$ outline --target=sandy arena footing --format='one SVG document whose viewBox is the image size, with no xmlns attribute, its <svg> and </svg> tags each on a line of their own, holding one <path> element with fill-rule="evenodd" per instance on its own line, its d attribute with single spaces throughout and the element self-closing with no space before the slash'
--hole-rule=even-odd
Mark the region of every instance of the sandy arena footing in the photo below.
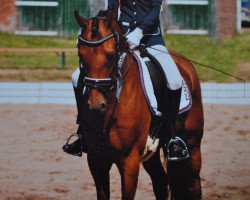
<svg viewBox="0 0 250 200">
<path fill-rule="evenodd" d="M 68 136 L 75 131 L 76 127 L 75 123 L 76 111 L 75 106 L 49 105 L 23 105 L 1 104 L 0 107 L 0 181 L 0 199 L 7 200 L 40 200 L 55 199 L 62 200 L 96 199 L 96 195 L 94 183 L 91 175 L 89 171 L 85 155 L 81 158 L 76 157 L 65 154 L 61 149 Z M 250 199 L 250 128 L 249 120 L 250 116 L 250 109 L 249 105 L 244 106 L 220 105 L 205 105 L 205 131 L 202 143 L 203 164 L 201 174 L 204 200 L 237 200 L 243 200 Z M 155 199 L 152 189 L 152 185 L 149 177 L 143 168 L 141 168 L 136 196 L 137 200 L 145 199 L 150 200 Z M 121 195 L 120 183 L 120 179 L 118 171 L 114 165 L 111 171 L 111 199 L 120 199 Z"/>
</svg>

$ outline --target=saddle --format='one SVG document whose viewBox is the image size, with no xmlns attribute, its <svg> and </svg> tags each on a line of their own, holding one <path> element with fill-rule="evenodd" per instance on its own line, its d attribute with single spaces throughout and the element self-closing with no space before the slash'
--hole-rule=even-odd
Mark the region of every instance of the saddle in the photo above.
<svg viewBox="0 0 250 200">
<path fill-rule="evenodd" d="M 170 90 L 168 86 L 167 79 L 163 70 L 160 63 L 159 63 L 157 59 L 148 52 L 147 49 L 142 46 L 138 46 L 141 53 L 141 56 L 145 62 L 146 65 L 148 69 L 152 83 L 154 91 L 158 105 L 158 110 L 163 113 L 163 114 L 168 112 L 170 96 L 169 98 L 169 92 Z M 187 111 L 191 108 L 192 104 L 192 99 L 188 87 L 183 78 L 182 85 L 182 90 L 180 106 L 179 110 L 179 114 L 181 114 Z"/>
</svg>

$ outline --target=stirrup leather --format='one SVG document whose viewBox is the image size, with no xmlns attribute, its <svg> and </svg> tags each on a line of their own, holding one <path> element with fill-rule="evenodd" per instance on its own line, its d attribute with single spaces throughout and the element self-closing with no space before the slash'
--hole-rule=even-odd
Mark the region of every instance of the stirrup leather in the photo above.
<svg viewBox="0 0 250 200">
<path fill-rule="evenodd" d="M 190 157 L 188 148 L 187 147 L 184 141 L 180 137 L 176 136 L 172 138 L 171 139 L 168 144 L 167 149 L 167 157 L 168 161 L 176 161 L 188 159 Z M 177 143 L 186 151 L 186 155 L 183 157 L 172 157 L 168 156 L 170 155 L 170 148 L 173 143 Z"/>
</svg>

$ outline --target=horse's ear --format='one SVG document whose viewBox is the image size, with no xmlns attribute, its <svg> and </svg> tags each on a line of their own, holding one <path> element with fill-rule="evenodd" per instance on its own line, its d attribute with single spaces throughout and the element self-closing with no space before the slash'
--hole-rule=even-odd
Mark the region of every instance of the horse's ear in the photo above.
<svg viewBox="0 0 250 200">
<path fill-rule="evenodd" d="M 80 27 L 85 28 L 87 21 L 87 19 L 83 18 L 85 17 L 80 16 L 77 10 L 75 10 L 74 13 L 76 20 Z"/>
<path fill-rule="evenodd" d="M 112 21 L 117 19 L 117 9 L 111 8 L 113 9 L 109 9 L 107 12 L 107 14 L 106 21 L 108 25 L 111 25 Z"/>
<path fill-rule="evenodd" d="M 97 17 L 106 17 L 108 13 L 108 10 L 99 10 L 98 15 L 97 13 Z"/>
</svg>

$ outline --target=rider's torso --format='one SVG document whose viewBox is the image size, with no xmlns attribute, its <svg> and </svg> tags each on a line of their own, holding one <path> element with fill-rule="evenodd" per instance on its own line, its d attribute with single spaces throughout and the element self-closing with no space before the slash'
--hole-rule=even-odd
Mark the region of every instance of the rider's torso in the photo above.
<svg viewBox="0 0 250 200">
<path fill-rule="evenodd" d="M 143 34 L 145 35 L 142 40 L 141 43 L 145 44 L 147 46 L 151 46 L 155 45 L 160 44 L 164 45 L 164 41 L 162 37 L 162 33 L 161 33 L 159 17 L 155 19 L 149 17 L 151 12 L 157 12 L 157 9 L 160 9 L 161 1 L 162 0 L 121 0 L 121 4 L 119 21 L 122 27 L 124 34 L 127 34 L 144 23 L 146 19 L 147 20 L 153 20 L 151 24 Z M 152 9 L 153 6 L 155 6 L 155 1 L 157 1 L 159 8 L 155 9 Z"/>
</svg>

